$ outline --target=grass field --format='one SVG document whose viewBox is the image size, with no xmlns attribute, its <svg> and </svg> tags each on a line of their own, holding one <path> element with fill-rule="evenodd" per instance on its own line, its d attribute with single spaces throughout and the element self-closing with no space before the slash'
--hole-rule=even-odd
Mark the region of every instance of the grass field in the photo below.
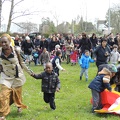
<svg viewBox="0 0 120 120">
<path fill-rule="evenodd" d="M 70 66 L 70 64 L 62 63 L 62 66 L 67 70 L 65 71 L 61 71 L 60 74 L 61 85 L 61 89 L 59 93 L 56 93 L 56 98 L 55 100 L 57 109 L 54 111 L 51 110 L 48 103 L 47 105 L 43 100 L 43 95 L 41 91 L 41 80 L 36 80 L 30 76 L 25 72 L 25 73 L 27 80 L 24 86 L 23 87 L 23 103 L 27 105 L 28 107 L 28 109 L 23 110 L 21 114 L 16 113 L 17 109 L 14 104 L 11 107 L 11 113 L 7 116 L 7 120 L 118 120 L 120 119 L 119 116 L 111 114 L 93 114 L 91 113 L 91 109 L 92 105 L 90 104 L 91 92 L 89 88 L 88 89 L 88 85 L 90 82 L 95 76 L 97 71 L 96 67 L 94 63 L 91 64 L 89 70 L 89 79 L 86 83 L 84 76 L 83 78 L 80 82 L 79 77 L 80 68 L 79 65 L 74 66 Z M 33 63 L 30 67 L 35 73 L 39 73 L 43 71 L 43 67 L 41 66 L 34 66 Z"/>
</svg>

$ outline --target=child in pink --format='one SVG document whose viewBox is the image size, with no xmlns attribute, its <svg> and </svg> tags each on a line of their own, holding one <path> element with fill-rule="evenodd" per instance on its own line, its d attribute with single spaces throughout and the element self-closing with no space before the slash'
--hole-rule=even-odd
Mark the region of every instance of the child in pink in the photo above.
<svg viewBox="0 0 120 120">
<path fill-rule="evenodd" d="M 53 59 L 56 55 L 56 53 L 54 49 L 51 53 L 50 58 L 51 63 Z"/>
<path fill-rule="evenodd" d="M 72 49 L 70 56 L 71 63 L 71 67 L 73 65 L 76 65 L 78 56 L 78 51 L 76 49 Z"/>
</svg>

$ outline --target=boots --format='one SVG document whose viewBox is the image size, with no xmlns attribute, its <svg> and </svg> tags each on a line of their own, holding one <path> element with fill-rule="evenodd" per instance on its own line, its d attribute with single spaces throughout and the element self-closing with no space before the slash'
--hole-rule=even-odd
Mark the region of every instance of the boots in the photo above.
<svg viewBox="0 0 120 120">
<path fill-rule="evenodd" d="M 88 78 L 86 78 L 86 83 L 88 80 Z"/>
<path fill-rule="evenodd" d="M 82 76 L 80 76 L 80 80 L 82 80 Z"/>
</svg>

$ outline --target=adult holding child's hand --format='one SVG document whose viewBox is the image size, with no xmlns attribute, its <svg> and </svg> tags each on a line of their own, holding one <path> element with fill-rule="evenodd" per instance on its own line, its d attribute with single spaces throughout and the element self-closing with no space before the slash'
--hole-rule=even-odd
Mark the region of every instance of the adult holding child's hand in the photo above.
<svg viewBox="0 0 120 120">
<path fill-rule="evenodd" d="M 9 114 L 10 110 L 10 105 L 14 103 L 15 103 L 16 107 L 18 108 L 17 111 L 18 112 L 20 113 L 22 109 L 27 108 L 27 106 L 22 103 L 22 87 L 24 84 L 26 80 L 25 76 L 23 72 L 23 69 L 31 75 L 32 73 L 32 71 L 27 67 L 22 59 L 20 52 L 21 51 L 20 47 L 15 47 L 11 46 L 11 39 L 10 35 L 6 34 L 4 34 L 1 36 L 1 40 L 0 57 L 1 70 L 1 74 L 0 85 L 1 85 L 0 92 L 0 120 L 5 120 L 5 116 L 7 116 Z"/>
</svg>

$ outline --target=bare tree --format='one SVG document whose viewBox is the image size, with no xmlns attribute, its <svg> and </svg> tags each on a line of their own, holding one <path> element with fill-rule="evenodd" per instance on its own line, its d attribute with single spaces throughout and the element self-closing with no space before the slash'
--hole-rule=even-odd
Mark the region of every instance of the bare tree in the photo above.
<svg viewBox="0 0 120 120">
<path fill-rule="evenodd" d="M 17 18 L 21 17 L 35 14 L 37 11 L 31 12 L 27 9 L 23 11 L 17 12 L 14 11 L 15 7 L 19 4 L 25 0 L 21 0 L 16 3 L 15 2 L 14 0 L 11 0 L 11 5 L 9 17 L 7 28 L 7 33 L 11 32 L 10 31 L 11 23 Z M 15 23 L 15 22 L 14 21 L 14 23 Z"/>
<path fill-rule="evenodd" d="M 58 33 L 58 29 L 59 19 L 59 15 L 57 15 L 56 11 L 54 14 L 51 10 L 50 12 L 53 16 L 54 20 L 55 19 L 57 26 L 56 24 L 57 31 Z"/>
<path fill-rule="evenodd" d="M 0 0 L 0 31 L 1 33 L 1 28 L 2 16 L 2 4 L 3 4 L 5 0 Z"/>
<path fill-rule="evenodd" d="M 38 32 L 38 28 L 37 24 L 29 22 L 22 22 L 18 24 L 14 23 L 15 24 L 20 27 L 19 31 L 26 33 L 34 32 Z"/>
</svg>

